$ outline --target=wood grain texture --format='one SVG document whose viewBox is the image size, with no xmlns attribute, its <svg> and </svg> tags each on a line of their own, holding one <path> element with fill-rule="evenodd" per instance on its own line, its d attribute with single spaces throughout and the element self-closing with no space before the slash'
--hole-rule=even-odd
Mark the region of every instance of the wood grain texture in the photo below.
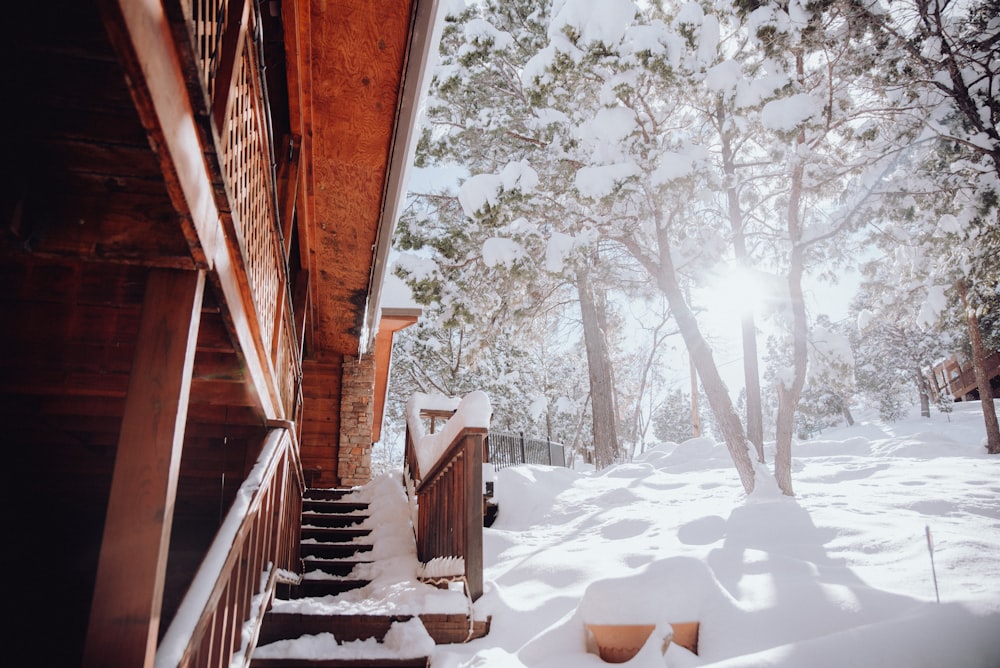
<svg viewBox="0 0 1000 668">
<path fill-rule="evenodd" d="M 306 179 L 313 253 L 310 270 L 313 276 L 313 300 L 316 310 L 316 348 L 349 355 L 357 355 L 375 243 L 383 202 L 389 154 L 394 132 L 411 17 L 411 2 L 370 2 L 366 0 L 349 0 L 335 3 L 316 0 L 310 4 L 311 52 L 309 77 L 303 80 L 303 88 L 312 101 L 310 157 Z"/>
<path fill-rule="evenodd" d="M 174 502 L 204 286 L 204 273 L 152 270 L 148 278 L 134 360 L 126 400 L 84 654 L 85 666 L 127 665 L 150 666 L 155 653 Z"/>
<path fill-rule="evenodd" d="M 310 487 L 329 487 L 338 485 L 337 472 L 341 420 L 340 415 L 342 359 L 329 362 L 303 361 L 303 406 L 301 444 L 301 455 L 303 468 Z"/>
</svg>

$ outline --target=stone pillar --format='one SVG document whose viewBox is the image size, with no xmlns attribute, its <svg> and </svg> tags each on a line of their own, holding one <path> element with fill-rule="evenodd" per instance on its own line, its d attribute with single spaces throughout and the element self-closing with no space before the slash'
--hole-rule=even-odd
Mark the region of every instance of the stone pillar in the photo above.
<svg viewBox="0 0 1000 668">
<path fill-rule="evenodd" d="M 368 354 L 358 358 L 344 358 L 341 391 L 340 440 L 338 460 L 338 476 L 342 486 L 348 487 L 366 484 L 371 478 L 371 456 L 375 375 L 375 361 L 373 355 Z"/>
</svg>

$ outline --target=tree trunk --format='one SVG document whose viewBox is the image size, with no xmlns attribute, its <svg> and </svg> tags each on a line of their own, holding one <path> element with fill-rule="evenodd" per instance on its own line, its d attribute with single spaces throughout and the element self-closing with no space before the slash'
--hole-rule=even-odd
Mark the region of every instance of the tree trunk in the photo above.
<svg viewBox="0 0 1000 668">
<path fill-rule="evenodd" d="M 693 358 L 689 355 L 691 387 L 691 403 L 692 433 L 695 438 L 701 437 L 702 433 L 698 402 L 698 381 L 697 372 Z"/>
<path fill-rule="evenodd" d="M 630 457 L 634 457 L 635 449 L 641 438 L 644 438 L 644 430 L 642 426 L 642 399 L 646 393 L 646 389 L 660 343 L 667 337 L 659 338 L 660 330 L 668 323 L 668 315 L 662 320 L 654 330 L 649 354 L 644 362 L 633 413 L 630 420 L 628 439 L 631 444 Z"/>
<path fill-rule="evenodd" d="M 801 204 L 803 193 L 804 167 L 798 160 L 793 166 L 789 186 L 789 199 L 786 212 L 786 221 L 789 242 L 791 246 L 789 254 L 788 283 L 792 319 L 791 334 L 793 357 L 792 378 L 778 381 L 778 413 L 776 423 L 776 449 L 774 469 L 778 486 L 785 495 L 794 496 L 791 477 L 791 452 L 795 413 L 805 380 L 808 361 L 807 339 L 808 335 L 808 324 L 802 287 L 802 277 L 804 270 L 804 249 L 802 242 Z M 797 75 L 802 79 L 804 66 L 802 53 L 796 55 Z M 804 131 L 800 131 L 796 144 L 800 146 L 805 143 Z"/>
<path fill-rule="evenodd" d="M 660 268 L 657 276 L 659 287 L 666 297 L 706 394 L 723 439 L 726 444 L 745 490 L 748 494 L 753 491 L 755 482 L 753 464 L 750 458 L 742 424 L 735 411 L 727 389 L 714 362 L 711 350 L 701 333 L 695 317 L 684 298 L 671 257 L 671 250 L 665 227 L 658 221 L 658 237 Z"/>
<path fill-rule="evenodd" d="M 743 315 L 742 322 L 742 338 L 744 358 L 744 372 L 746 395 L 746 410 L 747 432 L 748 438 L 753 445 L 759 462 L 765 462 L 763 438 L 762 400 L 759 379 L 758 357 L 755 322 L 753 313 L 748 312 Z"/>
<path fill-rule="evenodd" d="M 1000 454 L 1000 426 L 995 408 L 990 380 L 986 373 L 985 359 L 986 355 L 983 345 L 979 322 L 974 309 L 969 307 L 967 295 L 967 284 L 961 280 L 957 285 L 963 309 L 965 313 L 973 357 L 973 366 L 983 412 L 987 439 L 986 447 L 989 454 Z"/>
<path fill-rule="evenodd" d="M 856 423 L 846 401 L 843 401 L 841 405 L 843 415 L 848 425 L 848 426 L 852 426 Z"/>
<path fill-rule="evenodd" d="M 620 448 L 617 434 L 615 396 L 612 372 L 603 325 L 603 317 L 599 301 L 590 282 L 587 268 L 577 270 L 577 286 L 581 307 L 585 345 L 588 363 L 595 457 L 595 466 L 599 470 L 615 463 Z"/>
<path fill-rule="evenodd" d="M 757 342 L 755 321 L 753 312 L 748 310 L 741 315 L 741 322 L 746 400 L 746 416 L 747 438 L 753 444 L 759 462 L 764 462 L 762 404 L 759 376 Z M 720 96 L 717 102 L 717 121 L 721 139 L 721 151 L 724 171 L 726 176 L 726 191 L 729 221 L 733 236 L 734 256 L 737 262 L 744 266 L 748 266 L 748 255 L 744 230 L 743 214 L 739 202 L 735 159 L 731 143 L 731 132 L 726 129 L 727 115 Z"/>
<path fill-rule="evenodd" d="M 791 454 L 794 425 L 794 419 L 806 374 L 808 358 L 807 344 L 808 328 L 801 283 L 803 251 L 800 245 L 794 245 L 791 254 L 791 260 L 789 272 L 789 292 L 791 297 L 793 366 L 792 377 L 786 380 L 779 380 L 777 389 L 778 397 L 778 412 L 776 422 L 776 447 L 774 467 L 776 481 L 783 494 L 794 497 L 791 475 Z"/>
<path fill-rule="evenodd" d="M 917 387 L 920 403 L 920 411 L 921 417 L 930 418 L 930 391 L 926 377 L 918 365 L 914 371 L 914 381 Z"/>
</svg>

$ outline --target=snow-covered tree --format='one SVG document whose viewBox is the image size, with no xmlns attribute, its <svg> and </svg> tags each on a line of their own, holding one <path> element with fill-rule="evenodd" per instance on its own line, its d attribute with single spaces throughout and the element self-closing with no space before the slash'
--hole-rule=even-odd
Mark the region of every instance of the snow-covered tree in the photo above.
<svg viewBox="0 0 1000 668">
<path fill-rule="evenodd" d="M 660 408 L 653 416 L 654 436 L 661 441 L 679 443 L 694 437 L 692 422 L 692 405 L 690 395 L 679 389 L 674 389 L 667 393 Z"/>
<path fill-rule="evenodd" d="M 687 295 L 712 269 L 726 261 L 757 265 L 785 278 L 786 345 L 791 354 L 790 373 L 779 376 L 775 472 L 781 489 L 791 495 L 791 429 L 808 362 L 808 315 L 802 298 L 802 279 L 811 261 L 834 256 L 844 245 L 839 241 L 862 221 L 862 208 L 893 147 L 899 145 L 880 89 L 878 22 L 862 7 L 847 0 L 812 3 L 699 3 L 643 5 L 631 1 L 481 2 L 450 22 L 443 36 L 444 57 L 428 104 L 429 131 L 421 144 L 421 155 L 441 162 L 459 162 L 472 174 L 457 195 L 464 217 L 449 220 L 471 246 L 449 260 L 458 267 L 492 254 L 520 273 L 519 280 L 571 276 L 581 293 L 593 388 L 609 388 L 610 374 L 601 368 L 611 358 L 597 305 L 620 276 L 621 249 L 647 274 L 650 283 L 664 294 L 696 367 L 721 435 L 747 491 L 754 489 L 754 473 L 746 436 Z M 759 442 L 759 402 L 753 395 L 755 350 L 747 348 L 748 425 Z M 594 391 L 612 403 L 595 409 L 595 423 L 607 425 L 614 410 L 613 382 L 608 390 Z M 755 323 L 744 318 L 744 343 L 753 344 Z"/>
<path fill-rule="evenodd" d="M 1000 431 L 984 366 L 986 352 L 981 321 L 993 307 L 1000 278 L 1000 19 L 995 1 L 903 0 L 884 12 L 870 8 L 873 18 L 894 38 L 886 45 L 893 67 L 886 68 L 891 83 L 917 107 L 923 133 L 908 149 L 890 183 L 891 197 L 883 215 L 894 224 L 882 228 L 878 238 L 898 266 L 903 289 L 922 288 L 926 293 L 924 312 L 935 316 L 959 313 L 965 322 L 983 405 L 989 453 L 1000 453 Z"/>
<path fill-rule="evenodd" d="M 809 371 L 800 402 L 800 413 L 809 413 L 822 422 L 823 426 L 832 426 L 842 421 L 849 426 L 855 423 L 850 409 L 855 392 L 854 361 L 847 323 L 834 323 L 822 315 L 810 328 L 809 349 Z M 807 402 L 810 409 L 803 408 Z"/>
<path fill-rule="evenodd" d="M 893 263 L 879 261 L 867 263 L 862 270 L 865 279 L 851 306 L 857 327 L 853 335 L 858 383 L 864 392 L 878 404 L 882 419 L 891 420 L 903 418 L 903 408 L 913 402 L 904 399 L 915 396 L 919 398 L 921 415 L 929 418 L 931 398 L 926 375 L 935 363 L 949 354 L 955 346 L 955 334 L 934 324 L 927 311 L 921 312 L 923 290 L 905 290 L 895 280 Z"/>
<path fill-rule="evenodd" d="M 426 166 L 459 164 L 472 175 L 462 183 L 455 199 L 461 210 L 438 220 L 445 229 L 431 232 L 417 219 L 400 236 L 413 245 L 432 245 L 439 264 L 450 265 L 450 276 L 463 277 L 488 265 L 494 274 L 508 274 L 494 285 L 499 288 L 510 279 L 520 283 L 520 290 L 496 291 L 494 295 L 535 303 L 569 285 L 576 292 L 591 384 L 591 420 L 598 467 L 613 463 L 620 454 L 615 388 L 611 360 L 607 275 L 614 267 L 600 247 L 582 243 L 552 227 L 551 218 L 560 212 L 545 205 L 550 193 L 538 185 L 539 175 L 531 164 L 548 159 L 544 150 L 552 139 L 528 97 L 520 76 L 526 62 L 546 41 L 547 3 L 521 2 L 484 2 L 448 18 L 442 37 L 441 62 L 435 72 L 426 111 L 426 130 L 418 148 L 416 164 Z M 471 302 L 468 308 L 481 309 L 479 297 L 464 286 L 451 293 L 452 302 Z M 461 250 L 452 251 L 453 239 L 461 240 Z M 423 239 L 430 233 L 444 243 Z"/>
</svg>

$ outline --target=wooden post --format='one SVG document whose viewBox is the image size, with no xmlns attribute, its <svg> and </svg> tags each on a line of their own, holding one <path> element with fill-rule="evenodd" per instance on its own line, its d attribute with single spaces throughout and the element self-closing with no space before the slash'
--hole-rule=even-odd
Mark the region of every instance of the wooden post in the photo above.
<svg viewBox="0 0 1000 668">
<path fill-rule="evenodd" d="M 156 648 L 173 511 L 205 280 L 204 273 L 155 269 L 148 275 L 137 341 L 132 364 L 109 499 L 84 654 L 83 666 L 153 666 Z"/>
<path fill-rule="evenodd" d="M 482 470 L 483 458 L 483 443 L 486 436 L 485 430 L 466 433 L 464 445 L 466 461 L 470 467 L 465 478 L 465 540 L 465 552 L 464 556 L 467 582 L 470 597 L 475 600 L 483 595 L 483 516 L 484 507 Z"/>
</svg>

